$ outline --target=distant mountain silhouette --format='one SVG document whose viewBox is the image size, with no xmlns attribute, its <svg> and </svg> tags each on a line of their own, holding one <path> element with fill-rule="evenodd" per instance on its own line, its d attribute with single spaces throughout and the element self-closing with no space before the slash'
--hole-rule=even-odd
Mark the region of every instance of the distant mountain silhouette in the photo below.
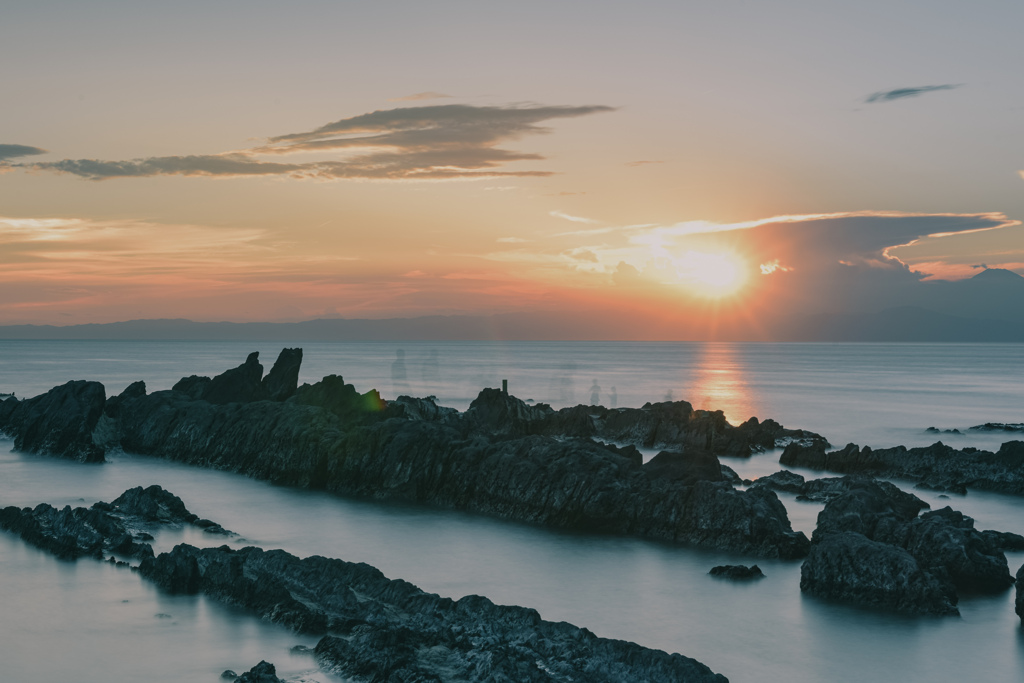
<svg viewBox="0 0 1024 683">
<path fill-rule="evenodd" d="M 870 314 L 833 315 L 823 314 L 808 316 L 779 336 L 786 341 L 912 342 L 1024 342 L 1024 321 L 1016 321 L 968 318 L 941 313 L 917 307 L 897 307 Z"/>
<path fill-rule="evenodd" d="M 670 311 L 664 316 L 596 310 L 376 319 L 319 319 L 300 322 L 195 322 L 184 319 L 136 320 L 105 324 L 0 326 L 0 339 L 271 341 L 554 340 L 698 340 L 817 341 L 1024 342 L 1024 278 L 1013 271 L 992 268 L 965 280 L 914 282 L 912 287 L 885 291 L 886 300 L 874 307 L 862 299 L 854 301 L 860 310 L 803 315 L 793 311 L 763 310 L 760 319 L 724 322 L 712 331 L 677 311 Z"/>
</svg>

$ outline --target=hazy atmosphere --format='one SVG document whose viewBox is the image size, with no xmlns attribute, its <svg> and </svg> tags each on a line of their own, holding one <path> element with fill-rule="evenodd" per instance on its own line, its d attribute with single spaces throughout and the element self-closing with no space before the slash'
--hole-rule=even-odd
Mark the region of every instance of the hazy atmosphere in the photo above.
<svg viewBox="0 0 1024 683">
<path fill-rule="evenodd" d="M 1024 83 L 1015 46 L 1024 11 L 1018 3 L 909 2 L 838 5 L 794 1 L 767 5 L 716 2 L 522 3 L 506 6 L 471 3 L 218 3 L 40 2 L 8 8 L 0 32 L 0 65 L 6 100 L 0 148 L 0 324 L 63 325 L 163 318 L 234 322 L 509 314 L 535 316 L 538 338 L 572 338 L 569 319 L 581 338 L 782 339 L 814 317 L 864 316 L 911 306 L 927 320 L 940 315 L 1022 325 L 1024 254 Z M 987 269 L 1008 270 L 973 286 L 955 286 Z"/>
</svg>

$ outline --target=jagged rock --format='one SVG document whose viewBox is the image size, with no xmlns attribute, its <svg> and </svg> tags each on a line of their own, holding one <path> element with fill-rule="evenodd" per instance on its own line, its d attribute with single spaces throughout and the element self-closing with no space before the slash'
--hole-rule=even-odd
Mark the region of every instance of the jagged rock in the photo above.
<svg viewBox="0 0 1024 683">
<path fill-rule="evenodd" d="M 944 581 L 951 582 L 957 590 L 990 593 L 1003 591 L 1013 584 L 1005 555 L 985 534 L 974 529 L 974 520 L 948 507 L 926 513 L 911 522 L 900 535 L 899 544 L 911 553 L 922 567 Z"/>
<path fill-rule="evenodd" d="M 919 614 L 958 614 L 955 594 L 951 595 L 937 579 L 922 570 L 912 555 L 902 548 L 870 540 L 861 534 L 849 531 L 826 536 L 813 546 L 801 569 L 801 590 L 818 597 L 882 609 Z"/>
<path fill-rule="evenodd" d="M 385 409 L 385 403 L 375 389 L 360 395 L 353 385 L 345 383 L 342 377 L 337 375 L 329 375 L 313 385 L 305 384 L 298 388 L 287 403 L 298 405 L 313 406 L 326 410 L 346 422 L 363 420 L 367 415 L 373 415 Z"/>
<path fill-rule="evenodd" d="M 107 399 L 104 408 L 104 415 L 115 420 L 118 418 L 120 406 L 126 401 L 129 401 L 146 395 L 146 384 L 142 381 L 137 381 L 130 384 L 121 394 Z"/>
<path fill-rule="evenodd" d="M 889 482 L 879 481 L 866 477 L 853 475 L 837 480 L 827 481 L 831 491 L 843 490 L 840 494 L 829 500 L 818 516 L 816 528 L 811 541 L 816 542 L 826 535 L 849 531 L 860 533 L 870 539 L 892 543 L 900 528 L 916 518 L 921 510 L 929 505 L 915 496 L 904 492 Z"/>
<path fill-rule="evenodd" d="M 662 478 L 688 485 L 692 485 L 699 481 L 721 481 L 725 480 L 719 460 L 714 454 L 708 452 L 690 451 L 682 453 L 662 451 L 643 466 L 644 471 L 651 477 Z"/>
<path fill-rule="evenodd" d="M 140 486 L 127 490 L 114 500 L 111 504 L 125 514 L 140 518 L 148 522 L 170 523 L 195 523 L 199 517 L 189 511 L 178 497 L 157 485 L 153 485 L 144 489 Z"/>
<path fill-rule="evenodd" d="M 425 592 L 402 580 L 390 580 L 370 565 L 314 556 L 301 559 L 281 550 L 266 551 L 253 547 L 234 550 L 226 546 L 202 549 L 183 544 L 155 557 L 149 547 L 138 573 L 171 593 L 202 593 L 303 633 L 331 633 L 319 641 L 314 651 L 318 664 L 326 671 L 357 680 L 404 681 L 472 680 L 519 681 L 578 680 L 596 683 L 684 681 L 724 683 L 726 679 L 695 660 L 621 641 L 604 639 L 570 624 L 543 621 L 535 610 L 512 606 L 499 606 L 480 596 L 468 596 L 456 601 Z M 42 504 L 34 510 L 10 508 L 0 511 L 0 520 L 27 523 L 17 531 L 30 540 L 26 527 L 54 516 L 100 521 L 89 525 L 85 549 L 109 547 L 119 542 L 125 529 L 108 509 L 121 509 L 105 502 L 92 508 L 59 511 Z M 37 545 L 60 553 L 65 526 L 37 523 Z M 263 683 L 277 681 L 275 668 L 264 661 L 236 680 Z M 221 678 L 232 678 L 233 672 L 225 671 Z"/>
<path fill-rule="evenodd" d="M 793 493 L 802 493 L 805 485 L 805 478 L 801 475 L 785 470 L 781 470 L 770 475 L 759 478 L 751 482 L 744 482 L 750 486 L 764 486 L 775 490 Z"/>
<path fill-rule="evenodd" d="M 372 567 L 314 556 L 302 560 L 280 550 L 214 548 L 202 549 L 181 545 L 142 564 L 140 573 L 168 589 L 167 577 L 182 566 L 190 568 L 194 591 L 202 592 L 303 632 L 323 634 L 329 626 L 333 634 L 321 638 L 314 651 L 319 666 L 330 673 L 357 680 L 551 680 L 552 673 L 564 680 L 610 681 L 635 680 L 662 681 L 724 681 L 698 662 L 623 642 L 602 639 L 569 624 L 543 621 L 535 610 L 495 605 L 485 598 L 472 595 L 457 601 L 426 593 L 404 581 L 388 579 Z M 164 564 L 173 568 L 172 572 L 161 570 Z"/>
<path fill-rule="evenodd" d="M 853 554 L 889 559 L 881 566 L 887 570 L 903 572 L 904 577 L 894 576 L 883 592 L 896 609 L 915 611 L 911 606 L 920 602 L 920 585 L 938 586 L 951 603 L 956 605 L 957 591 L 996 592 L 1004 590 L 1012 584 L 1005 556 L 992 534 L 975 531 L 973 520 L 948 507 L 918 516 L 927 503 L 891 484 L 859 475 L 851 475 L 840 479 L 818 480 L 805 484 L 805 488 L 829 493 L 826 504 L 820 515 L 812 539 L 814 546 L 829 543 L 828 561 L 817 559 L 808 570 L 813 579 L 808 586 L 822 586 L 816 594 L 883 607 L 881 594 L 863 587 L 883 582 L 882 569 L 868 570 L 846 556 Z M 896 550 L 908 553 L 914 560 L 913 568 L 899 556 Z M 858 539 L 891 547 L 887 554 L 878 547 L 861 543 Z M 922 572 L 924 579 L 911 581 L 912 570 Z M 835 537 L 842 537 L 847 548 L 838 546 Z M 810 563 L 815 551 L 813 546 L 805 565 Z"/>
<path fill-rule="evenodd" d="M 709 572 L 710 575 L 722 578 L 734 580 L 748 580 L 766 577 L 763 572 L 756 564 L 749 567 L 742 565 L 724 565 L 713 567 Z"/>
<path fill-rule="evenodd" d="M 54 388 L 42 395 L 22 401 L 10 398 L 0 403 L 0 431 L 14 438 L 15 450 L 67 458 L 85 462 L 104 462 L 104 449 L 94 442 L 93 433 L 103 412 L 105 401 L 105 389 L 101 383 L 78 380 Z"/>
<path fill-rule="evenodd" d="M 180 380 L 172 386 L 172 391 L 177 391 L 185 394 L 190 398 L 194 400 L 198 400 L 202 399 L 209 386 L 212 381 L 211 378 L 205 376 L 191 375 Z"/>
<path fill-rule="evenodd" d="M 732 430 L 718 412 L 695 411 L 685 402 L 654 404 L 630 413 L 593 406 L 555 413 L 545 406 L 532 406 L 496 390 L 485 390 L 463 416 L 425 399 L 403 399 L 386 409 L 375 390 L 361 395 L 336 375 L 300 388 L 286 402 L 249 401 L 262 371 L 253 353 L 244 364 L 211 380 L 200 401 L 181 391 L 134 392 L 119 398 L 112 445 L 125 451 L 238 472 L 277 483 L 380 499 L 403 500 L 576 530 L 633 535 L 774 557 L 800 558 L 808 548 L 806 536 L 791 529 L 785 509 L 772 492 L 735 490 L 736 477 L 698 444 L 714 443 L 719 430 Z M 682 453 L 660 455 L 645 467 L 634 445 L 606 446 L 564 431 L 605 431 L 610 422 L 619 436 L 636 428 L 635 436 L 684 441 Z"/>
<path fill-rule="evenodd" d="M 1024 551 L 1024 536 L 1010 532 L 1002 532 L 991 530 L 985 530 L 981 532 L 992 546 L 1004 552 L 1013 551 Z"/>
<path fill-rule="evenodd" d="M 986 424 L 974 426 L 969 428 L 970 431 L 999 432 L 1008 432 L 1019 433 L 1024 432 L 1024 423 L 984 423 Z"/>
<path fill-rule="evenodd" d="M 276 675 L 276 667 L 271 663 L 264 661 L 263 660 L 247 672 L 236 678 L 237 683 L 286 683 Z"/>
<path fill-rule="evenodd" d="M 1024 626 L 1024 566 L 1023 564 L 1016 574 L 1015 612 L 1022 622 L 1022 626 Z"/>
<path fill-rule="evenodd" d="M 0 528 L 18 534 L 28 543 L 52 553 L 62 559 L 74 559 L 84 556 L 91 556 L 101 560 L 108 551 L 139 558 L 153 555 L 149 544 L 138 542 L 138 538 L 129 531 L 123 520 L 102 509 L 95 507 L 91 509 L 65 507 L 59 510 L 45 503 L 32 508 L 7 507 L 0 511 Z"/>
<path fill-rule="evenodd" d="M 280 353 L 271 370 L 262 381 L 262 387 L 267 398 L 274 401 L 284 401 L 294 394 L 298 386 L 298 381 L 303 352 L 301 348 L 284 348 Z"/>
<path fill-rule="evenodd" d="M 202 399 L 210 403 L 221 405 L 229 403 L 245 403 L 267 399 L 267 394 L 262 383 L 263 367 L 258 361 L 259 352 L 251 352 L 243 364 L 214 377 L 204 389 L 202 395 Z"/>
<path fill-rule="evenodd" d="M 515 397 L 496 389 L 484 388 L 465 413 L 464 419 L 472 429 L 494 435 L 513 436 L 522 436 L 541 433 L 546 419 L 554 414 L 549 405 L 543 404 L 529 405 Z M 593 431 L 588 417 L 586 432 L 589 437 Z"/>
<path fill-rule="evenodd" d="M 227 680 L 233 680 L 238 678 L 238 674 L 232 670 L 226 670 L 221 673 L 220 678 Z"/>
<path fill-rule="evenodd" d="M 886 449 L 861 448 L 851 443 L 841 450 L 827 453 L 821 445 L 809 446 L 792 444 L 786 448 L 780 460 L 783 465 L 805 467 L 842 473 L 857 473 L 922 481 L 931 487 L 946 490 L 977 489 L 1024 496 L 1024 441 L 1010 441 L 1003 444 L 996 453 L 967 447 L 958 450 L 938 442 L 928 447 L 908 449 L 902 446 Z"/>
<path fill-rule="evenodd" d="M 401 419 L 440 422 L 453 425 L 459 422 L 461 416 L 457 410 L 437 405 L 435 397 L 416 398 L 403 395 L 392 401 L 388 401 L 382 416 L 384 419 L 397 418 Z"/>
</svg>

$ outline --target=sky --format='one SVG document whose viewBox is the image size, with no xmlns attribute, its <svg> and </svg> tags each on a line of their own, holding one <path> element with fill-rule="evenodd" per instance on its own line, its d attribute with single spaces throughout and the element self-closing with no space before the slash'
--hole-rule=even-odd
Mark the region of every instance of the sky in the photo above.
<svg viewBox="0 0 1024 683">
<path fill-rule="evenodd" d="M 0 38 L 0 324 L 70 324 L 178 317 L 201 321 L 280 321 L 330 317 L 374 318 L 531 312 L 664 321 L 655 336 L 705 339 L 741 320 L 752 336 L 783 314 L 873 312 L 896 303 L 935 302 L 941 285 L 996 267 L 1024 274 L 1024 85 L 1018 34 L 1024 15 L 1020 2 L 702 2 L 216 2 L 42 2 L 5 8 Z"/>
</svg>

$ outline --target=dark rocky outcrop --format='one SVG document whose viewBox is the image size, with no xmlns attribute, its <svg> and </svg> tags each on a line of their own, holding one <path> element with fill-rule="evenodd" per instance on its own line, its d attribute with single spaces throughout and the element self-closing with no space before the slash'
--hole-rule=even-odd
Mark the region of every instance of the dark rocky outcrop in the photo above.
<svg viewBox="0 0 1024 683">
<path fill-rule="evenodd" d="M 212 381 L 211 378 L 205 376 L 191 375 L 180 380 L 172 386 L 172 390 L 186 394 L 190 399 L 197 400 L 202 399 L 204 394 Z"/>
<path fill-rule="evenodd" d="M 262 381 L 263 391 L 267 398 L 274 401 L 284 401 L 294 394 L 298 386 L 299 373 L 302 359 L 302 348 L 284 348 L 280 353 L 271 370 Z"/>
<path fill-rule="evenodd" d="M 873 449 L 850 444 L 840 450 L 829 452 L 820 444 L 804 445 L 796 442 L 787 446 L 780 459 L 781 464 L 794 467 L 804 467 L 841 473 L 855 473 L 920 481 L 929 489 L 958 492 L 974 489 L 1024 496 L 1024 441 L 1010 441 L 1003 444 L 997 452 L 984 451 L 971 447 L 956 449 L 938 442 L 930 446 L 908 449 L 902 446 L 886 449 Z"/>
<path fill-rule="evenodd" d="M 176 592 L 201 592 L 302 632 L 325 635 L 314 649 L 317 662 L 325 671 L 356 680 L 554 680 L 623 681 L 722 680 L 696 661 L 619 641 L 605 640 L 569 624 L 543 621 L 537 612 L 528 608 L 499 606 L 477 595 L 455 601 L 426 593 L 406 582 L 389 580 L 371 566 L 314 556 L 303 560 L 279 550 L 213 548 L 201 549 L 179 544 L 174 550 L 143 562 L 139 572 L 165 590 Z"/>
<path fill-rule="evenodd" d="M 268 397 L 262 382 L 263 368 L 258 359 L 259 352 L 251 352 L 243 364 L 214 377 L 204 388 L 202 394 L 202 399 L 211 403 L 221 405 L 229 403 L 244 403 L 262 400 Z"/>
<path fill-rule="evenodd" d="M 1024 433 L 1024 423 L 984 423 L 986 424 L 969 427 L 969 431 L 992 432 L 1001 432 Z"/>
<path fill-rule="evenodd" d="M 200 518 L 188 510 L 178 497 L 157 485 L 153 485 L 146 488 L 140 486 L 127 490 L 109 504 L 125 515 L 133 516 L 152 523 L 194 523 Z"/>
<path fill-rule="evenodd" d="M 521 681 L 577 680 L 597 683 L 683 681 L 724 683 L 726 679 L 695 660 L 622 641 L 604 639 L 571 624 L 544 621 L 535 610 L 514 606 L 501 606 L 475 594 L 456 601 L 425 592 L 405 581 L 389 579 L 372 566 L 316 556 L 301 559 L 283 551 L 250 547 L 234 550 L 226 546 L 202 549 L 182 544 L 165 554 L 140 553 L 139 573 L 166 592 L 206 595 L 301 632 L 323 636 L 313 651 L 317 662 L 323 670 L 357 682 L 466 680 Z M 278 680 L 273 666 L 263 662 L 235 680 L 266 683 Z M 112 546 L 124 531 L 121 527 L 92 526 L 98 547 Z M 39 527 L 40 547 L 60 548 L 60 528 Z M 104 519 L 117 521 L 113 513 L 81 508 L 66 511 L 73 518 L 97 514 Z M 20 519 L 35 519 L 34 511 L 8 508 L 0 513 L 4 521 L 9 511 L 17 511 Z M 126 501 L 138 495 L 126 491 Z"/>
<path fill-rule="evenodd" d="M 803 430 L 788 430 L 772 420 L 761 422 L 755 417 L 737 427 L 728 424 L 722 411 L 694 410 L 687 401 L 648 403 L 641 408 L 624 408 L 610 409 L 600 406 L 574 406 L 555 411 L 545 404 L 530 405 L 497 389 L 483 389 L 466 414 L 466 421 L 477 430 L 508 436 L 542 435 L 588 437 L 607 442 L 670 450 L 699 450 L 726 457 L 748 457 L 755 453 L 793 442 L 808 444 L 819 443 L 827 448 L 828 442 L 822 436 Z"/>
<path fill-rule="evenodd" d="M 1015 612 L 1022 622 L 1022 626 L 1024 626 L 1024 564 L 1018 570 L 1015 577 L 1016 581 Z"/>
<path fill-rule="evenodd" d="M 812 540 L 816 542 L 827 535 L 849 531 L 859 533 L 869 538 L 891 543 L 902 527 L 916 518 L 920 511 L 927 508 L 928 504 L 911 494 L 904 492 L 889 482 L 879 481 L 866 477 L 854 475 L 835 480 L 825 480 L 828 501 L 818 517 Z"/>
<path fill-rule="evenodd" d="M 42 395 L 21 401 L 12 397 L 0 403 L 0 431 L 14 438 L 14 446 L 16 450 L 78 460 L 84 462 L 104 462 L 104 449 L 94 442 L 93 432 L 103 412 L 105 400 L 105 389 L 101 383 L 78 380 L 54 388 Z"/>
<path fill-rule="evenodd" d="M 859 475 L 805 483 L 804 489 L 822 496 L 827 502 L 819 517 L 812 539 L 812 549 L 802 569 L 802 589 L 814 595 L 866 605 L 916 613 L 952 614 L 960 591 L 995 593 L 1006 589 L 1013 583 L 1001 545 L 1014 542 L 1013 535 L 976 531 L 972 519 L 948 507 L 918 515 L 928 504 L 890 484 Z"/>
<path fill-rule="evenodd" d="M 771 557 L 802 558 L 810 542 L 791 528 L 784 506 L 769 489 L 736 490 L 736 474 L 721 465 L 713 449 L 723 447 L 719 435 L 734 431 L 717 412 L 695 411 L 685 402 L 654 404 L 635 411 L 581 406 L 556 413 L 546 406 L 531 406 L 498 390 L 484 390 L 464 414 L 437 406 L 433 400 L 404 397 L 386 406 L 374 390 L 361 394 L 337 375 L 300 387 L 285 401 L 254 400 L 262 371 L 254 353 L 246 363 L 209 381 L 199 401 L 182 389 L 145 393 L 144 387 L 117 396 L 116 413 L 96 434 L 103 444 L 126 451 L 237 472 L 278 483 L 386 500 L 399 500 L 581 531 L 632 535 Z M 651 442 L 670 440 L 678 445 L 645 465 L 630 438 Z M 776 423 L 748 421 L 746 430 L 762 429 L 767 440 L 781 433 Z M 594 441 L 592 434 L 612 434 L 615 446 Z M 294 369 L 295 353 L 283 354 L 285 366 Z"/>
<path fill-rule="evenodd" d="M 262 661 L 248 671 L 234 679 L 238 683 L 286 683 L 276 675 L 276 667 L 270 662 Z"/>
<path fill-rule="evenodd" d="M 821 542 L 814 544 L 801 569 L 801 590 L 818 597 L 876 608 L 918 614 L 958 614 L 955 595 L 949 595 L 939 581 L 922 570 L 912 555 L 905 550 L 896 546 L 871 540 L 854 531 L 827 535 Z"/>
<path fill-rule="evenodd" d="M 752 481 L 743 481 L 746 486 L 768 487 L 774 490 L 800 494 L 805 492 L 805 478 L 801 475 L 785 470 L 781 470 L 770 475 L 764 476 Z"/>
<path fill-rule="evenodd" d="M 762 570 L 756 564 L 748 567 L 744 565 L 724 565 L 713 567 L 708 573 L 713 576 L 733 580 L 746 580 L 764 578 L 765 576 Z"/>
<path fill-rule="evenodd" d="M 63 559 L 74 559 L 84 556 L 101 558 L 108 552 L 139 559 L 153 556 L 148 542 L 153 537 L 144 530 L 155 525 L 179 524 L 191 524 L 202 527 L 208 525 L 226 534 L 219 525 L 200 519 L 186 508 L 180 499 L 156 485 L 147 488 L 137 487 L 126 491 L 111 503 L 97 502 L 90 508 L 56 508 L 43 503 L 33 508 L 7 507 L 0 511 L 0 528 L 16 533 L 26 541 Z"/>
</svg>

